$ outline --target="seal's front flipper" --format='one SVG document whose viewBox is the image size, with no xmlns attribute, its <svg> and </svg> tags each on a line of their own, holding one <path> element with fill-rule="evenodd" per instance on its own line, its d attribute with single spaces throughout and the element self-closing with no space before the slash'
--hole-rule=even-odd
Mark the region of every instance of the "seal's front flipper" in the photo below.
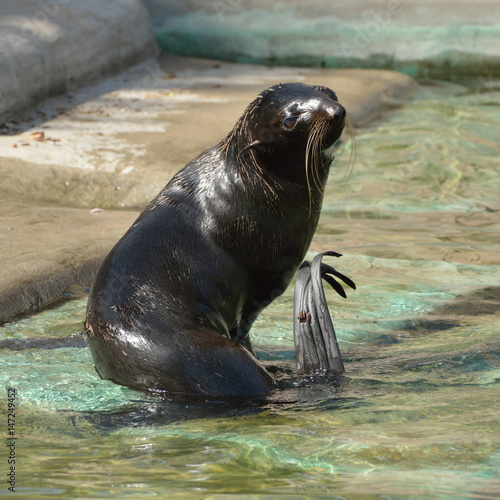
<svg viewBox="0 0 500 500">
<path fill-rule="evenodd" d="M 338 257 L 342 254 L 330 251 L 316 255 L 312 262 L 306 261 L 300 267 L 296 278 L 294 304 L 294 337 L 297 367 L 297 373 L 302 374 L 311 374 L 319 371 L 344 373 L 344 367 L 331 318 L 329 313 L 325 295 L 321 281 L 323 277 L 341 296 L 347 297 L 342 287 L 334 277 L 339 278 L 351 288 L 356 289 L 354 282 L 327 264 L 322 263 L 322 259 L 325 255 Z"/>
</svg>

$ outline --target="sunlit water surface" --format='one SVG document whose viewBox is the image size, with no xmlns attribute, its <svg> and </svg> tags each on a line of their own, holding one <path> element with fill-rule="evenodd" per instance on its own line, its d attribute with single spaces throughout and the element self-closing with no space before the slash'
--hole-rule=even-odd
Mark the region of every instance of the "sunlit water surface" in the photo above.
<svg viewBox="0 0 500 500">
<path fill-rule="evenodd" d="M 161 401 L 98 379 L 87 348 L 2 350 L 0 356 L 2 384 L 17 389 L 17 496 L 29 498 L 220 498 L 493 499 L 500 497 L 500 236 L 500 91 L 480 85 L 470 90 L 454 84 L 427 84 L 409 101 L 357 137 L 357 161 L 348 183 L 338 186 L 349 162 L 350 145 L 346 142 L 332 173 L 322 217 L 310 254 L 332 248 L 345 255 L 331 263 L 355 280 L 359 289 L 349 292 L 347 301 L 328 293 L 347 372 L 343 380 L 322 379 L 300 380 L 293 376 L 292 288 L 258 319 L 252 334 L 257 352 L 281 380 L 282 389 L 260 402 Z M 74 294 L 59 306 L 0 328 L 2 339 L 65 336 L 80 329 L 84 317 L 85 295 Z"/>
</svg>

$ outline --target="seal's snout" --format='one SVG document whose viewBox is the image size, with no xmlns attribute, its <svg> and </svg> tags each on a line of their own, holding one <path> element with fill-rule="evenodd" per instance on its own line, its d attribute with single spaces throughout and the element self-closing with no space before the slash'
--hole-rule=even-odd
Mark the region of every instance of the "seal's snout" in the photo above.
<svg viewBox="0 0 500 500">
<path fill-rule="evenodd" d="M 329 119 L 336 122 L 343 123 L 345 120 L 346 115 L 346 111 L 344 107 L 337 102 L 333 102 L 325 109 L 329 116 Z"/>
</svg>

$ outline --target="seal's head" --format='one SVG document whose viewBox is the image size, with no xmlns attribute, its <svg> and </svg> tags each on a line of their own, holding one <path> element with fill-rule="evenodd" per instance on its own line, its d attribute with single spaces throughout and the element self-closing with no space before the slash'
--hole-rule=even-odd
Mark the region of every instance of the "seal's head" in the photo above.
<svg viewBox="0 0 500 500">
<path fill-rule="evenodd" d="M 235 128 L 240 155 L 253 154 L 258 164 L 272 170 L 283 178 L 306 183 L 310 186 L 310 179 L 326 178 L 320 170 L 327 171 L 332 159 L 332 147 L 340 137 L 345 124 L 346 112 L 331 89 L 323 86 L 312 86 L 301 83 L 288 83 L 275 85 L 264 91 L 250 104 Z"/>
</svg>

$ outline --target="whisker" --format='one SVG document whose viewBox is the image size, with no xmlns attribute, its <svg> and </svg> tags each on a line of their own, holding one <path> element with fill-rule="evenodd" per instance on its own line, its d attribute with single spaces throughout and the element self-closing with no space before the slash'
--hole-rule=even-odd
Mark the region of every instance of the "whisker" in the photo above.
<svg viewBox="0 0 500 500">
<path fill-rule="evenodd" d="M 312 211 L 313 199 L 312 195 L 313 191 L 310 178 L 311 173 L 315 187 L 321 191 L 321 184 L 318 172 L 318 165 L 320 148 L 320 142 L 322 142 L 324 134 L 324 130 L 326 130 L 327 126 L 319 117 L 311 126 L 311 129 L 306 146 L 306 176 L 309 198 L 309 215 Z"/>
<path fill-rule="evenodd" d="M 313 194 L 315 190 L 323 196 L 327 184 L 322 180 L 321 169 L 325 170 L 330 166 L 333 156 L 328 160 L 327 156 L 321 154 L 325 148 L 325 141 L 329 127 L 327 122 L 318 118 L 311 125 L 311 131 L 306 143 L 305 160 L 306 179 L 309 198 L 309 214 L 311 215 L 315 201 Z M 335 189 L 341 189 L 347 182 L 352 172 L 356 159 L 356 153 L 354 133 L 352 123 L 346 116 L 346 128 L 350 137 L 351 151 L 349 161 L 347 168 L 339 182 L 335 185 Z"/>
<path fill-rule="evenodd" d="M 313 123 L 311 127 L 312 131 L 309 135 L 307 141 L 306 145 L 305 158 L 305 168 L 306 180 L 308 189 L 309 203 L 309 215 L 311 215 L 312 209 L 312 195 L 311 191 L 312 191 L 311 185 L 309 177 L 310 161 L 312 143 L 315 141 L 313 140 L 315 129 L 315 123 Z"/>
<path fill-rule="evenodd" d="M 325 188 L 325 182 L 321 180 L 320 172 L 320 168 L 322 168 L 324 173 L 326 167 L 328 167 L 331 162 L 326 165 L 324 164 L 327 160 L 326 157 L 321 154 L 324 151 L 325 147 L 324 141 L 329 127 L 327 122 L 322 122 L 318 128 L 317 132 L 315 152 L 315 160 L 313 165 L 315 185 L 319 192 L 323 195 Z"/>
<path fill-rule="evenodd" d="M 351 148 L 349 160 L 347 167 L 341 179 L 335 184 L 335 189 L 341 190 L 347 183 L 351 175 L 357 160 L 357 154 L 355 136 L 354 128 L 350 120 L 348 114 L 345 119 L 346 125 L 346 130 L 349 136 Z"/>
<path fill-rule="evenodd" d="M 321 134 L 323 127 L 320 123 L 315 131 L 314 143 L 313 160 L 312 170 L 313 178 L 316 189 L 321 190 L 321 184 L 319 176 L 319 167 L 318 163 L 320 162 L 319 154 L 320 155 L 322 139 L 322 134 Z"/>
</svg>

